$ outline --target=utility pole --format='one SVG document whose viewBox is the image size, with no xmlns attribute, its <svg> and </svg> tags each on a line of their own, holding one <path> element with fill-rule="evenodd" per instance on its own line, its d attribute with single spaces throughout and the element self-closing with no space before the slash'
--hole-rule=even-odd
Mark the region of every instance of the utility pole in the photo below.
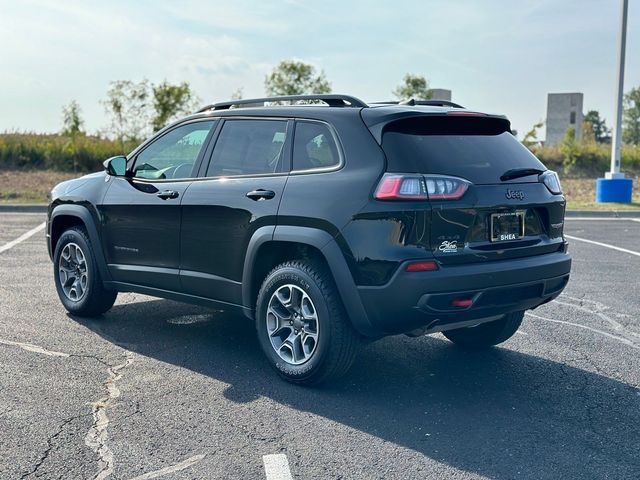
<svg viewBox="0 0 640 480">
<path fill-rule="evenodd" d="M 627 19 L 628 11 L 628 0 L 622 0 L 621 19 L 621 27 L 619 32 L 618 53 L 618 71 L 616 101 L 616 113 L 614 123 L 612 142 L 611 161 L 611 165 L 610 172 L 606 173 L 606 178 L 621 178 L 620 167 L 621 134 L 622 126 L 622 108 L 624 89 L 625 54 L 626 46 Z"/>
<path fill-rule="evenodd" d="M 612 142 L 610 171 L 605 173 L 605 178 L 596 179 L 596 202 L 619 202 L 630 203 L 632 200 L 632 179 L 626 178 L 624 174 L 620 172 L 620 159 L 622 124 L 622 109 L 624 89 L 624 74 L 627 26 L 628 6 L 628 0 L 621 0 L 621 22 L 618 40 L 618 65 L 616 95 L 616 112 L 614 120 Z"/>
</svg>

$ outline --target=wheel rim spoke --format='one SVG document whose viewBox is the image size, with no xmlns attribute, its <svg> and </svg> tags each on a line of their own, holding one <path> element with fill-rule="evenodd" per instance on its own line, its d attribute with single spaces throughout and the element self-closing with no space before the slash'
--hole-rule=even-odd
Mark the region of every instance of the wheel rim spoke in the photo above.
<svg viewBox="0 0 640 480">
<path fill-rule="evenodd" d="M 280 334 L 283 329 L 288 329 L 293 330 L 289 324 L 289 316 L 283 316 L 280 312 L 273 308 L 269 306 L 267 313 L 267 328 L 270 336 L 272 337 Z"/>
<path fill-rule="evenodd" d="M 77 244 L 70 242 L 64 246 L 59 258 L 58 267 L 58 276 L 61 288 L 64 294 L 68 299 L 76 302 L 82 300 L 86 294 L 89 278 L 87 264 L 85 254 Z"/>
<path fill-rule="evenodd" d="M 267 308 L 266 327 L 272 347 L 279 357 L 288 363 L 298 365 L 308 361 L 315 352 L 318 339 L 318 319 L 315 306 L 307 293 L 301 288 L 295 285 L 289 284 L 279 287 L 272 295 Z"/>
</svg>

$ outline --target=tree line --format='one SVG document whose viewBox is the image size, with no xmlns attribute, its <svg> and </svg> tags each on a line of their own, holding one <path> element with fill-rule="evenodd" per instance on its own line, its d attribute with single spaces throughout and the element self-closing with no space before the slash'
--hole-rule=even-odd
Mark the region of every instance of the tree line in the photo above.
<svg viewBox="0 0 640 480">
<path fill-rule="evenodd" d="M 145 79 L 139 82 L 120 80 L 110 83 L 106 97 L 102 102 L 109 123 L 101 132 L 105 137 L 116 140 L 122 145 L 130 141 L 139 141 L 170 122 L 195 111 L 201 101 L 187 82 L 172 84 L 166 80 L 156 85 Z M 264 84 L 266 96 L 331 93 L 331 84 L 323 70 L 317 71 L 313 65 L 297 60 L 283 60 L 265 77 Z M 623 109 L 623 143 L 640 146 L 640 87 L 635 87 L 625 94 Z M 391 92 L 397 100 L 413 99 L 424 100 L 432 98 L 428 79 L 422 75 L 407 73 Z M 584 116 L 582 141 L 606 144 L 611 142 L 611 130 L 597 110 L 590 110 Z M 74 100 L 63 108 L 63 123 L 62 134 L 72 138 L 84 133 L 80 105 Z M 537 132 L 544 124 L 541 120 L 523 135 L 523 143 L 529 147 L 538 145 Z M 231 99 L 242 99 L 244 90 L 240 87 L 231 94 Z"/>
<path fill-rule="evenodd" d="M 172 121 L 195 111 L 201 105 L 201 101 L 187 82 L 179 83 L 119 80 L 110 83 L 105 97 L 101 102 L 105 109 L 106 126 L 96 134 L 87 135 L 80 105 L 72 100 L 62 111 L 62 128 L 59 135 L 6 134 L 0 135 L 0 168 L 41 168 L 80 171 L 94 171 L 106 157 L 131 150 L 143 139 Z M 560 146 L 545 148 L 537 138 L 537 132 L 544 124 L 540 122 L 524 135 L 523 142 L 545 163 L 566 173 L 589 174 L 606 169 L 610 153 L 607 145 L 611 140 L 611 131 L 597 110 L 590 110 L 584 116 L 582 141 L 577 141 L 572 129 Z M 267 96 L 329 93 L 333 90 L 325 72 L 308 63 L 292 60 L 284 60 L 265 76 L 264 87 Z M 622 165 L 629 170 L 640 171 L 640 87 L 630 90 L 624 97 L 623 138 Z M 413 99 L 422 100 L 432 98 L 429 82 L 425 76 L 407 73 L 390 93 L 398 100 Z M 232 99 L 242 99 L 244 90 L 240 87 L 230 94 Z"/>
<path fill-rule="evenodd" d="M 543 144 L 537 137 L 538 130 L 544 126 L 544 121 L 537 122 L 529 131 L 524 134 L 522 142 L 548 166 L 561 170 L 564 174 L 575 175 L 597 175 L 608 169 L 611 153 L 610 145 L 612 140 L 612 132 L 598 111 L 590 110 L 584 115 L 580 139 L 573 127 L 567 129 L 563 138 L 559 145 L 552 146 Z M 636 173 L 640 172 L 640 86 L 632 89 L 624 95 L 623 104 L 621 161 L 623 169 Z"/>
<path fill-rule="evenodd" d="M 126 80 L 113 81 L 109 85 L 105 98 L 101 102 L 104 107 L 108 123 L 98 135 L 117 141 L 123 146 L 128 143 L 139 141 L 171 122 L 196 110 L 202 102 L 187 82 L 172 84 L 167 81 L 155 84 L 144 78 L 141 82 Z M 323 70 L 317 71 L 313 65 L 304 62 L 292 60 L 283 60 L 265 77 L 264 84 L 266 96 L 314 94 L 330 93 L 333 89 Z M 406 74 L 402 81 L 391 93 L 399 100 L 411 98 L 423 100 L 431 98 L 428 80 L 422 75 Z M 63 108 L 61 134 L 73 139 L 85 134 L 81 108 L 77 101 L 73 100 Z M 231 94 L 231 99 L 242 99 L 244 90 L 240 87 Z"/>
<path fill-rule="evenodd" d="M 640 145 L 640 87 L 635 87 L 625 94 L 623 100 L 622 135 L 622 142 L 629 145 Z M 612 130 L 607 126 L 606 121 L 597 110 L 590 110 L 583 116 L 582 133 L 581 143 L 611 144 L 612 139 Z M 544 126 L 544 122 L 540 121 L 524 134 L 522 142 L 527 146 L 532 147 L 541 146 L 537 136 L 538 130 Z M 577 142 L 575 129 L 568 128 L 562 144 L 571 144 L 571 142 Z"/>
</svg>

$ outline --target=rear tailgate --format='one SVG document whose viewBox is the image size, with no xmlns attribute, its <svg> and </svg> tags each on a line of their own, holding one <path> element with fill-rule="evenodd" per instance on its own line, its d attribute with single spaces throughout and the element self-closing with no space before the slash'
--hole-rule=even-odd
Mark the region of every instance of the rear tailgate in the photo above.
<svg viewBox="0 0 640 480">
<path fill-rule="evenodd" d="M 500 178 L 506 171 L 517 169 L 546 170 L 543 164 L 509 133 L 509 121 L 500 117 L 461 115 L 428 115 L 401 119 L 388 124 L 383 131 L 382 146 L 387 158 L 387 172 L 422 174 L 428 187 L 432 211 L 430 235 L 430 247 L 435 257 L 442 263 L 451 264 L 490 261 L 544 254 L 564 248 L 562 234 L 565 200 L 561 194 L 554 194 L 541 182 L 537 173 L 527 175 L 504 181 Z M 434 199 L 446 187 L 444 183 L 449 176 L 470 181 L 466 191 L 460 198 Z"/>
</svg>

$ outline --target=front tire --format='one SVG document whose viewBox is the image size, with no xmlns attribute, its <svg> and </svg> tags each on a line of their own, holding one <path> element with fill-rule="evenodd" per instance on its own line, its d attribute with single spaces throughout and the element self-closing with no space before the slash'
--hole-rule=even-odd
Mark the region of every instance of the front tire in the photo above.
<svg viewBox="0 0 640 480">
<path fill-rule="evenodd" d="M 444 336 L 458 346 L 468 349 L 480 349 L 487 348 L 501 343 L 513 336 L 520 326 L 523 320 L 524 312 L 520 311 L 507 314 L 501 319 L 476 326 L 450 330 L 442 332 Z"/>
<path fill-rule="evenodd" d="M 101 315 L 112 307 L 117 297 L 117 292 L 105 290 L 102 281 L 91 244 L 85 229 L 81 227 L 72 227 L 64 232 L 57 243 L 54 254 L 54 278 L 58 295 L 66 310 L 71 314 L 83 317 L 93 317 Z"/>
<path fill-rule="evenodd" d="M 361 339 L 349 321 L 330 273 L 323 265 L 306 260 L 296 260 L 280 264 L 269 273 L 263 283 L 258 296 L 256 308 L 256 326 L 259 342 L 271 366 L 284 378 L 292 383 L 313 385 L 337 378 L 348 371 L 356 355 Z"/>
</svg>

